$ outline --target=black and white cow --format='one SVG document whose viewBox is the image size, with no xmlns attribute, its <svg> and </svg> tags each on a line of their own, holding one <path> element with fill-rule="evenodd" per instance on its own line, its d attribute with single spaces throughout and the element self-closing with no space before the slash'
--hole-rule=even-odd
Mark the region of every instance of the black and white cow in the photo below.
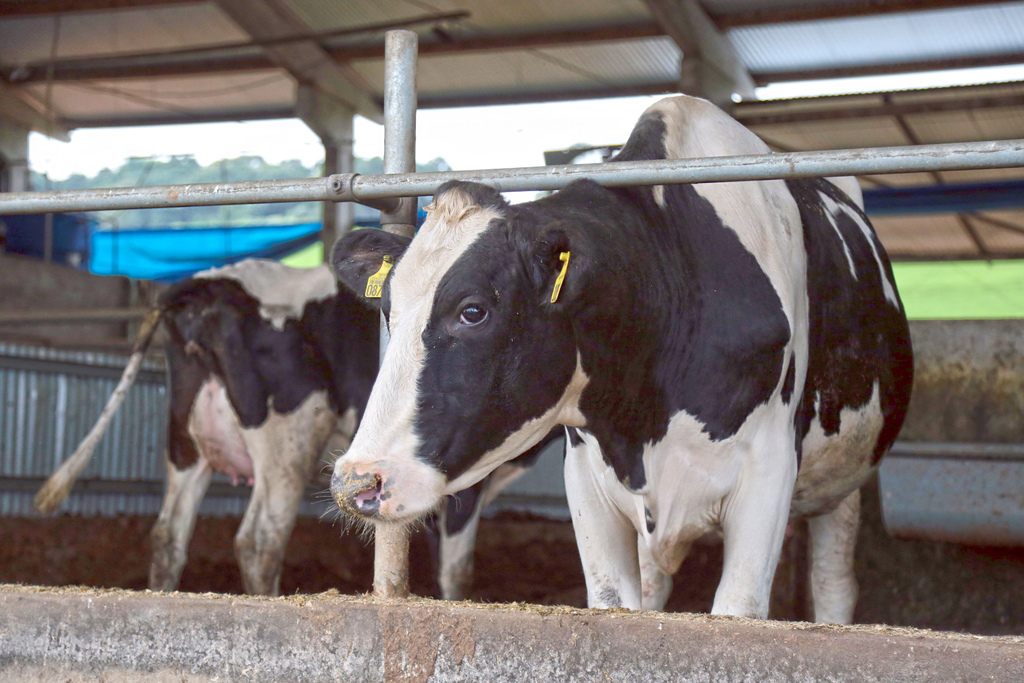
<svg viewBox="0 0 1024 683">
<path fill-rule="evenodd" d="M 205 271 L 168 288 L 140 338 L 124 376 L 96 426 L 72 457 L 53 475 L 37 496 L 37 508 L 53 511 L 66 496 L 127 391 L 156 324 L 162 320 L 168 332 L 167 354 L 170 386 L 166 494 L 151 536 L 153 553 L 148 586 L 156 591 L 177 589 L 200 503 L 215 471 L 254 486 L 250 501 L 234 542 L 246 593 L 277 595 L 284 553 L 306 485 L 311 481 L 328 440 L 333 451 L 345 449 L 363 411 L 378 368 L 378 314 L 338 286 L 329 268 L 295 269 L 267 260 L 249 260 Z"/>
<path fill-rule="evenodd" d="M 336 462 L 331 492 L 343 512 L 383 522 L 407 524 L 433 510 L 441 498 L 472 485 L 559 425 L 567 428 L 566 484 L 591 607 L 660 608 L 692 541 L 710 531 L 721 531 L 725 546 L 723 570 L 712 613 L 766 617 L 770 587 L 789 518 L 810 517 L 813 594 L 817 621 L 850 622 L 856 591 L 851 559 L 859 516 L 859 488 L 893 441 L 902 423 L 911 387 L 912 357 L 908 327 L 884 250 L 858 205 L 826 180 L 793 180 L 608 189 L 583 180 L 535 202 L 509 206 L 496 191 L 479 184 L 448 183 L 436 195 L 427 222 L 413 241 L 365 230 L 339 240 L 332 258 L 339 279 L 360 294 L 387 254 L 393 263 L 379 303 L 389 318 L 391 341 L 363 419 L 347 454 Z M 662 100 L 644 112 L 616 161 L 770 153 L 756 136 L 703 99 L 676 97 Z"/>
</svg>

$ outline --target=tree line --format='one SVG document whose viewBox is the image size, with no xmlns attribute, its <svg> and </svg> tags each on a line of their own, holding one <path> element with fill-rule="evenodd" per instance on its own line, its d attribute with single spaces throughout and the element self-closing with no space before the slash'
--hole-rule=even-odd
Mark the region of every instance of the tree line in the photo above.
<svg viewBox="0 0 1024 683">
<path fill-rule="evenodd" d="M 108 187 L 125 187 L 260 180 L 277 180 L 314 177 L 324 174 L 322 164 L 306 166 L 296 159 L 271 164 L 259 156 L 246 156 L 218 161 L 204 166 L 189 155 L 160 158 L 132 157 L 116 169 L 104 169 L 94 176 L 75 174 L 64 180 L 53 181 L 33 172 L 32 182 L 35 189 L 74 190 Z M 322 205 L 315 202 L 291 203 L 105 211 L 92 214 L 100 221 L 100 227 L 114 229 L 227 227 L 320 222 Z M 378 174 L 383 172 L 383 161 L 379 156 L 369 159 L 355 159 L 355 171 L 364 174 Z M 438 158 L 424 164 L 417 164 L 417 171 L 443 171 L 449 168 L 444 159 Z"/>
</svg>

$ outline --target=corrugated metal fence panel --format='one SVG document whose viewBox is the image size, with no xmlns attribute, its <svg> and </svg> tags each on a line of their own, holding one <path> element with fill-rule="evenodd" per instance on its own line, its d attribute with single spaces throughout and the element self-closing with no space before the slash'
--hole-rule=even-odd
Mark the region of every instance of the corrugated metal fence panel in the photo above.
<svg viewBox="0 0 1024 683">
<path fill-rule="evenodd" d="M 122 355 L 58 349 L 0 342 L 0 514 L 8 516 L 37 515 L 32 506 L 35 489 L 71 452 L 93 426 L 128 361 Z M 80 515 L 157 514 L 162 503 L 168 393 L 163 365 L 147 361 L 79 481 L 131 482 L 137 491 L 115 492 L 81 491 L 81 484 L 62 505 L 61 512 Z M 241 516 L 246 509 L 249 488 L 226 491 L 215 485 L 225 495 L 208 494 L 199 511 L 204 516 Z M 327 508 L 325 502 L 305 501 L 299 513 L 308 516 L 321 516 Z M 217 475 L 214 484 L 228 482 Z"/>
</svg>

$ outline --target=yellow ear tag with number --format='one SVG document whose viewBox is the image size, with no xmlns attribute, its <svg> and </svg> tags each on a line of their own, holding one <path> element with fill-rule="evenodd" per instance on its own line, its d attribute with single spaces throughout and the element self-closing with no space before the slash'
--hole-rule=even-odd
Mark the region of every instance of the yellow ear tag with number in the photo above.
<svg viewBox="0 0 1024 683">
<path fill-rule="evenodd" d="M 560 272 L 556 279 L 551 297 L 551 303 L 556 303 L 565 278 L 571 252 L 562 252 L 559 257 L 563 264 Z"/>
<path fill-rule="evenodd" d="M 390 255 L 385 255 L 380 268 L 376 273 L 368 278 L 365 293 L 365 298 L 381 298 L 383 286 L 386 278 L 393 266 Z"/>
</svg>

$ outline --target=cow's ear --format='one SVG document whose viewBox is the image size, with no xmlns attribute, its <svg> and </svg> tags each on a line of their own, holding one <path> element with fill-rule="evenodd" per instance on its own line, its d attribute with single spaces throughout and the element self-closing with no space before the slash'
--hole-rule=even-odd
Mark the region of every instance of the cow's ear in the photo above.
<svg viewBox="0 0 1024 683">
<path fill-rule="evenodd" d="M 569 301 L 573 296 L 573 291 L 578 291 L 579 254 L 573 254 L 573 247 L 567 226 L 557 223 L 549 226 L 539 234 L 533 243 L 531 256 L 532 276 L 544 303 L 559 304 Z"/>
<path fill-rule="evenodd" d="M 412 239 L 376 229 L 361 229 L 349 233 L 338 240 L 332 250 L 331 264 L 338 281 L 371 306 L 379 308 L 384 284 L 392 268 L 402 256 Z"/>
</svg>

